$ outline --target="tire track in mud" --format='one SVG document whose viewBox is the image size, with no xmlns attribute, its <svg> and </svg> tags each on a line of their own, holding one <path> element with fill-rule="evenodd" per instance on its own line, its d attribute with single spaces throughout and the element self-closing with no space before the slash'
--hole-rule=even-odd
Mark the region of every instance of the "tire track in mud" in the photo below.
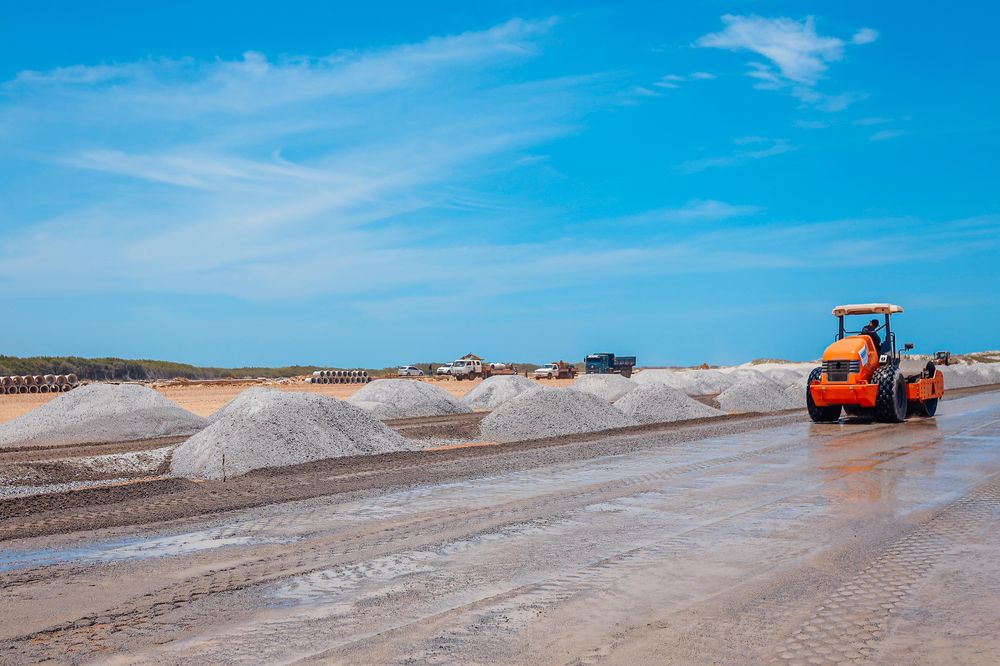
<svg viewBox="0 0 1000 666">
<path fill-rule="evenodd" d="M 23 636 L 9 643 L 33 643 L 27 654 L 57 656 L 74 645 L 85 653 L 99 648 L 107 635 L 127 628 L 146 625 L 173 610 L 208 595 L 235 590 L 353 562 L 380 555 L 400 542 L 414 547 L 447 540 L 449 530 L 459 537 L 470 535 L 469 523 L 484 519 L 471 532 L 482 531 L 528 520 L 591 502 L 643 492 L 645 487 L 671 477 L 698 472 L 762 456 L 815 445 L 815 438 L 810 442 L 802 441 L 689 463 L 646 474 L 635 475 L 569 492 L 556 493 L 563 496 L 555 501 L 549 496 L 465 513 L 456 517 L 454 510 L 443 510 L 433 515 L 383 528 L 373 534 L 371 529 L 359 530 L 354 534 L 338 534 L 311 542 L 307 553 L 294 557 L 280 552 L 239 566 L 214 571 L 204 576 L 152 592 L 127 604 L 47 630 Z M 577 585 L 579 578 L 572 578 L 557 583 L 555 589 L 541 590 L 548 594 L 563 594 L 569 585 Z M 831 437 L 849 437 L 862 431 L 850 433 L 831 433 Z"/>
<path fill-rule="evenodd" d="M 995 480 L 980 487 L 952 504 L 896 542 L 866 568 L 830 595 L 783 645 L 771 663 L 806 664 L 827 664 L 868 661 L 875 657 L 881 640 L 886 636 L 893 618 L 909 593 L 952 548 L 996 516 L 1000 503 L 1000 481 Z"/>
<path fill-rule="evenodd" d="M 532 613 L 566 601 L 583 593 L 600 592 L 606 596 L 616 588 L 613 582 L 682 554 L 690 556 L 706 544 L 692 541 L 692 535 L 720 530 L 724 536 L 733 525 L 766 516 L 776 523 L 783 524 L 796 518 L 801 507 L 812 504 L 809 499 L 802 499 L 803 491 L 799 489 L 792 493 L 692 528 L 685 528 L 680 535 L 613 555 L 585 568 L 458 606 L 450 606 L 439 611 L 411 616 L 409 620 L 378 633 L 354 639 L 350 642 L 361 641 L 455 614 L 459 615 L 482 606 L 484 610 L 476 614 L 476 620 L 444 635 L 437 635 L 430 641 L 435 647 L 421 653 L 417 661 L 433 663 L 437 657 L 449 652 L 445 647 L 481 642 L 488 636 L 492 647 L 502 649 L 524 623 L 517 620 L 529 621 Z M 279 633 L 283 638 L 301 636 L 303 645 L 317 628 L 293 619 L 269 624 L 266 631 Z M 351 627 L 349 618 L 332 617 L 323 619 L 322 633 L 327 635 L 357 632 L 357 626 Z M 776 563 L 791 553 L 788 542 L 780 540 L 770 546 L 772 551 L 768 557 Z M 223 653 L 213 653 L 211 642 L 196 654 L 197 658 L 221 658 Z M 480 585 L 487 588 L 494 584 L 483 580 Z M 656 474 L 649 477 L 663 478 L 671 474 Z M 224 652 L 226 644 L 213 645 Z M 489 648 L 477 654 L 491 653 Z M 446 659 L 452 659 L 455 655 L 449 653 Z M 589 663 L 587 659 L 581 659 L 581 663 Z"/>
<path fill-rule="evenodd" d="M 500 447 L 462 449 L 432 453 L 406 453 L 356 459 L 335 459 L 271 470 L 259 470 L 234 481 L 197 483 L 176 479 L 122 487 L 113 498 L 99 489 L 82 490 L 53 496 L 45 495 L 0 502 L 0 541 L 78 531 L 159 522 L 333 495 L 341 495 L 397 485 L 458 480 L 493 473 L 490 465 L 507 466 L 513 469 L 529 469 L 555 462 L 661 448 L 688 442 L 794 424 L 798 415 L 778 415 L 736 415 L 681 423 L 634 427 L 635 432 L 592 433 L 511 444 Z M 144 485 L 165 486 L 174 484 L 174 491 L 149 499 Z M 650 441 L 648 435 L 661 432 L 670 439 L 663 443 Z M 46 507 L 41 514 L 31 508 L 37 506 Z M 465 466 L 464 475 L 455 463 Z"/>
<path fill-rule="evenodd" d="M 23 645 L 29 643 L 42 651 L 32 656 L 43 657 L 51 649 L 60 654 L 65 641 L 77 633 L 85 644 L 95 648 L 102 637 L 136 624 L 146 622 L 208 595 L 242 589 L 390 553 L 395 545 L 406 542 L 412 548 L 448 541 L 450 537 L 468 536 L 558 513 L 598 501 L 607 501 L 623 496 L 656 489 L 656 485 L 665 480 L 806 446 L 805 441 L 784 444 L 696 462 L 562 492 L 498 506 L 489 506 L 457 514 L 453 508 L 443 509 L 431 516 L 408 520 L 396 526 L 377 526 L 374 536 L 370 528 L 313 539 L 292 554 L 279 547 L 263 548 L 268 554 L 248 562 L 218 570 L 145 595 L 130 604 L 17 638 L 6 642 Z"/>
</svg>

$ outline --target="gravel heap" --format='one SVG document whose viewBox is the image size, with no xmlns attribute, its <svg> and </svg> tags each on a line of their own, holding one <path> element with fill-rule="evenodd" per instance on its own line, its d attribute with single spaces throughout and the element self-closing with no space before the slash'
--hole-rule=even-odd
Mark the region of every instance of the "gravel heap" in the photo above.
<svg viewBox="0 0 1000 666">
<path fill-rule="evenodd" d="M 646 370 L 636 375 L 636 381 L 642 384 L 663 384 L 682 391 L 688 395 L 702 395 L 717 394 L 733 385 L 738 379 L 729 373 L 711 369 L 705 370 L 672 370 L 657 369 L 653 370 Z"/>
<path fill-rule="evenodd" d="M 805 381 L 801 383 L 794 383 L 789 385 L 785 390 L 785 394 L 789 399 L 794 401 L 799 406 L 805 406 L 806 394 L 806 386 Z"/>
<path fill-rule="evenodd" d="M 526 378 L 518 375 L 511 375 L 507 376 L 498 375 L 486 379 L 460 399 L 464 404 L 473 409 L 494 409 L 509 400 L 526 391 L 538 388 L 537 384 Z"/>
<path fill-rule="evenodd" d="M 944 374 L 945 388 L 962 388 L 986 385 L 1000 382 L 1000 364 L 986 363 L 973 363 L 975 364 L 960 365 L 938 366 L 939 370 Z"/>
<path fill-rule="evenodd" d="M 481 433 L 484 439 L 494 441 L 519 441 L 571 434 L 599 431 L 639 424 L 636 420 L 627 416 L 599 397 L 572 389 L 539 388 L 521 394 L 500 406 L 484 419 L 481 425 Z"/>
<path fill-rule="evenodd" d="M 722 410 L 732 413 L 747 412 L 770 412 L 803 407 L 804 400 L 797 400 L 792 398 L 783 387 L 776 383 L 769 380 L 765 383 L 749 382 L 736 384 L 718 395 L 717 400 Z"/>
<path fill-rule="evenodd" d="M 740 367 L 742 368 L 736 368 L 726 373 L 730 379 L 733 385 L 750 383 L 759 384 L 778 385 L 783 386 L 787 384 L 785 381 L 777 382 L 769 377 L 762 371 L 754 369 Z"/>
<path fill-rule="evenodd" d="M 682 391 L 690 395 L 694 394 L 697 395 L 699 388 L 693 376 L 687 371 L 681 371 L 665 369 L 646 369 L 634 375 L 634 381 L 640 385 L 649 384 L 664 384 Z"/>
<path fill-rule="evenodd" d="M 208 423 L 212 424 L 231 413 L 234 408 L 238 408 L 240 403 L 238 401 L 245 396 L 263 393 L 267 393 L 275 389 L 271 389 L 260 387 L 252 387 L 240 392 L 237 397 L 231 400 L 216 411 L 207 418 Z"/>
<path fill-rule="evenodd" d="M 594 395 L 610 403 L 615 401 L 638 387 L 636 382 L 617 374 L 584 374 L 576 379 L 572 385 L 574 390 Z"/>
<path fill-rule="evenodd" d="M 141 440 L 172 436 L 190 435 L 206 427 L 206 420 L 181 408 L 152 389 L 137 384 L 91 384 L 67 392 L 24 415 L 0 426 L 0 448 L 20 446 L 47 446 Z"/>
<path fill-rule="evenodd" d="M 782 368 L 771 368 L 763 369 L 759 371 L 768 378 L 782 385 L 787 385 L 800 382 L 804 382 L 809 373 L 812 368 Z"/>
<path fill-rule="evenodd" d="M 613 406 L 640 423 L 657 423 L 722 415 L 724 412 L 699 402 L 681 391 L 664 384 L 650 383 L 637 388 L 615 402 Z"/>
<path fill-rule="evenodd" d="M 364 411 L 348 403 L 321 395 L 262 389 L 244 391 L 225 408 L 225 413 L 212 424 L 177 448 L 173 455 L 170 468 L 172 474 L 186 478 L 219 479 L 235 477 L 260 468 L 284 466 L 337 457 L 386 453 L 414 449 L 413 444 Z"/>
<path fill-rule="evenodd" d="M 417 380 L 397 379 L 381 379 L 369 383 L 349 398 L 348 402 L 370 412 L 378 419 L 392 419 L 468 413 L 472 410 L 445 390 L 429 383 Z"/>
</svg>

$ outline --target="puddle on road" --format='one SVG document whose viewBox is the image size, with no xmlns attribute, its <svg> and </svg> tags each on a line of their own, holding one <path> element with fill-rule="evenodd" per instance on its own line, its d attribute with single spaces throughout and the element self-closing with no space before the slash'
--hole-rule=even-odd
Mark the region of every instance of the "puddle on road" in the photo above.
<svg viewBox="0 0 1000 666">
<path fill-rule="evenodd" d="M 108 542 L 87 546 L 58 549 L 0 550 L 0 572 L 74 562 L 87 563 L 105 563 L 119 561 L 184 555 L 228 546 L 276 543 L 286 543 L 294 539 L 264 539 L 256 537 L 223 535 L 217 530 L 200 531 L 150 539 L 131 539 Z"/>
</svg>

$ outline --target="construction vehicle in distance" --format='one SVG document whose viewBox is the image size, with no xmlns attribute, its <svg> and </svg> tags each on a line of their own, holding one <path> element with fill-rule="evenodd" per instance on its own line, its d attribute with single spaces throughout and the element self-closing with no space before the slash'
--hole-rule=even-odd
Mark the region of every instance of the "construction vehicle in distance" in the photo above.
<svg viewBox="0 0 1000 666">
<path fill-rule="evenodd" d="M 605 353 L 599 353 L 591 354 L 585 357 L 586 374 L 620 374 L 628 378 L 632 375 L 633 369 L 636 364 L 636 357 L 632 356 L 617 356 L 612 353 Z"/>
<path fill-rule="evenodd" d="M 533 372 L 535 379 L 553 379 L 557 378 L 562 379 L 566 378 L 570 379 L 575 378 L 577 373 L 575 365 L 560 360 L 541 366 Z"/>
<path fill-rule="evenodd" d="M 821 367 L 813 369 L 807 380 L 806 399 L 808 412 L 813 422 L 833 422 L 840 418 L 842 410 L 849 416 L 866 418 L 889 423 L 903 422 L 910 413 L 926 417 L 933 416 L 944 390 L 944 378 L 933 361 L 913 361 L 902 359 L 896 345 L 896 335 L 891 326 L 891 315 L 904 312 L 901 306 L 885 303 L 839 305 L 831 312 L 840 322 L 835 341 L 824 351 Z M 853 332 L 847 331 L 845 317 L 854 315 L 883 315 L 885 324 L 876 328 Z M 905 343 L 904 351 L 913 349 L 913 343 Z"/>
<path fill-rule="evenodd" d="M 496 375 L 513 375 L 517 373 L 515 366 L 498 363 L 488 363 L 481 358 L 473 354 L 468 354 L 452 363 L 449 374 L 459 380 L 471 380 L 480 377 L 485 378 Z"/>
</svg>

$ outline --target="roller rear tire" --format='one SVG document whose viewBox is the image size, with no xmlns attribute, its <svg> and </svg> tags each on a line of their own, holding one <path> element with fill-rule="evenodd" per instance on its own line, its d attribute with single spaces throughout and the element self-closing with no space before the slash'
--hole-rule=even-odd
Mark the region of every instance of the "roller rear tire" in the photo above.
<svg viewBox="0 0 1000 666">
<path fill-rule="evenodd" d="M 880 366 L 873 375 L 872 381 L 878 385 L 875 410 L 875 417 L 877 421 L 887 423 L 897 423 L 905 421 L 908 407 L 907 392 L 905 379 L 895 366 Z"/>
<path fill-rule="evenodd" d="M 813 400 L 810 388 L 813 383 L 819 381 L 822 373 L 822 368 L 816 368 L 811 371 L 807 381 L 806 394 L 806 402 L 807 410 L 812 421 L 819 423 L 828 422 L 834 422 L 839 420 L 841 412 L 841 405 L 825 406 L 817 406 Z"/>
</svg>

